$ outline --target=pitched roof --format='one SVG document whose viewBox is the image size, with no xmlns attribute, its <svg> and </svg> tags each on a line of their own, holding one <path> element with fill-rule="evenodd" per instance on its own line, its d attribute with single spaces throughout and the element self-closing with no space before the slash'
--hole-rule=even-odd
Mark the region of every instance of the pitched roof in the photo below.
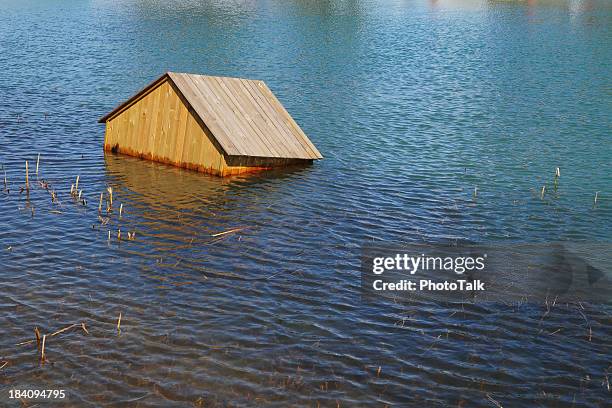
<svg viewBox="0 0 612 408">
<path fill-rule="evenodd" d="M 101 124 L 122 112 L 166 80 L 170 80 L 217 140 L 227 155 L 242 156 L 309 159 L 319 159 L 323 157 L 263 81 L 168 72 L 149 85 L 99 120 Z"/>
</svg>

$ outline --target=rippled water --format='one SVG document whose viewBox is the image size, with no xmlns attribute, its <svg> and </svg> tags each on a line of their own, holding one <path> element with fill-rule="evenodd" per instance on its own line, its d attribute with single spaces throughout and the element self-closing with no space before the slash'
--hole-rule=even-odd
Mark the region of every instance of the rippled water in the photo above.
<svg viewBox="0 0 612 408">
<path fill-rule="evenodd" d="M 22 406 L 7 396 L 10 389 L 66 389 L 65 406 L 495 406 L 604 406 L 610 398 L 612 324 L 609 305 L 531 305 L 516 306 L 365 303 L 360 299 L 359 250 L 367 242 L 445 242 L 461 240 L 483 243 L 568 241 L 609 242 L 612 223 L 610 160 L 611 155 L 612 3 L 605 1 L 263 1 L 126 1 L 3 1 L 0 10 L 0 162 L 7 175 L 9 192 L 0 193 L 0 406 Z M 103 129 L 95 120 L 165 70 L 264 79 L 326 158 L 308 168 L 224 180 L 143 161 L 102 153 Z M 90 335 L 77 328 L 47 339 L 47 364 L 40 366 L 35 344 L 16 345 L 34 338 L 34 326 L 46 334 L 83 321 Z M 98 198 L 107 185 L 114 188 L 115 212 L 106 220 L 98 220 Z M 37 153 L 41 153 L 39 176 L 50 182 L 61 203 L 51 203 L 50 193 L 36 184 L 34 172 Z M 87 206 L 74 202 L 68 193 L 78 174 Z M 31 192 L 22 192 L 25 159 L 30 161 Z M 117 230 L 137 232 L 135 241 L 116 240 Z M 563 173 L 556 191 L 552 185 L 555 166 Z M 211 236 L 235 228 L 245 228 L 229 235 Z M 122 313 L 120 336 L 115 326 Z"/>
</svg>

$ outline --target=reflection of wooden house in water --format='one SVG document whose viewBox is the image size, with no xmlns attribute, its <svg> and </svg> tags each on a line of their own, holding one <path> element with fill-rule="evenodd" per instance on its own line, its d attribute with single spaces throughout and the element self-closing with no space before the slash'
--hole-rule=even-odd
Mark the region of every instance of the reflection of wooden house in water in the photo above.
<svg viewBox="0 0 612 408">
<path fill-rule="evenodd" d="M 168 72 L 98 121 L 106 124 L 104 150 L 116 152 L 222 176 L 306 163 L 322 158 L 321 154 L 262 81 L 186 74 Z"/>
</svg>

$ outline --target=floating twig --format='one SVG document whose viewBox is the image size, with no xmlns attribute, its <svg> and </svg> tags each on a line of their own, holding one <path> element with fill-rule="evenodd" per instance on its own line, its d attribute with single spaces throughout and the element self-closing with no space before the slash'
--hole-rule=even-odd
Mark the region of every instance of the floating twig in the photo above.
<svg viewBox="0 0 612 408">
<path fill-rule="evenodd" d="M 49 335 L 49 337 L 52 337 L 62 333 L 73 328 L 78 326 L 80 324 L 78 324 L 74 323 L 76 324 L 71 324 L 71 325 L 57 331 Z"/>
<path fill-rule="evenodd" d="M 1 365 L 0 364 L 0 369 L 3 369 L 8 363 L 8 361 L 3 361 Z"/>
<path fill-rule="evenodd" d="M 84 332 L 88 335 L 89 335 L 89 332 L 86 327 L 85 323 L 81 323 L 81 327 Z"/>
<path fill-rule="evenodd" d="M 239 227 L 241 228 L 236 228 L 225 231 L 219 233 L 211 234 L 211 237 L 216 237 L 220 236 L 237 232 L 245 229 L 247 227 Z"/>
</svg>

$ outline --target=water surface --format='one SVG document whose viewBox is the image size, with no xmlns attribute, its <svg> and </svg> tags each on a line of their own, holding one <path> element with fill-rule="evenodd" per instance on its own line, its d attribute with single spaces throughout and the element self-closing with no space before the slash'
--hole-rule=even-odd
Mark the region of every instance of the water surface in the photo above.
<svg viewBox="0 0 612 408">
<path fill-rule="evenodd" d="M 609 305 L 556 305 L 547 315 L 545 305 L 508 306 L 363 303 L 360 297 L 360 247 L 369 242 L 454 242 L 500 243 L 566 241 L 609 242 L 612 220 L 610 201 L 612 6 L 608 1 L 323 1 L 5 1 L 0 9 L 0 158 L 11 191 L 0 194 L 0 367 L 1 405 L 21 406 L 6 398 L 9 388 L 63 388 L 68 393 L 64 406 L 496 406 L 604 406 L 609 397 L 612 330 Z M 96 119 L 166 70 L 264 79 L 326 158 L 304 169 L 222 179 L 102 152 L 103 128 Z M 33 338 L 34 326 L 49 334 L 74 322 L 85 322 L 89 336 L 77 329 L 49 339 L 46 364 L 40 367 L 35 346 L 16 344 Z M 99 221 L 98 194 L 112 185 L 116 205 L 123 203 L 124 212 Z M 61 203 L 52 203 L 48 192 L 36 184 L 32 169 L 40 152 L 39 178 L 49 180 Z M 68 192 L 78 174 L 86 207 L 72 200 Z M 30 162 L 31 192 L 22 192 L 25 159 Z M 136 241 L 117 241 L 117 230 L 136 232 Z M 556 191 L 552 185 L 556 166 L 563 173 Z M 213 234 L 235 228 L 245 229 L 213 238 Z M 120 336 L 115 329 L 119 312 L 122 316 Z"/>
</svg>

